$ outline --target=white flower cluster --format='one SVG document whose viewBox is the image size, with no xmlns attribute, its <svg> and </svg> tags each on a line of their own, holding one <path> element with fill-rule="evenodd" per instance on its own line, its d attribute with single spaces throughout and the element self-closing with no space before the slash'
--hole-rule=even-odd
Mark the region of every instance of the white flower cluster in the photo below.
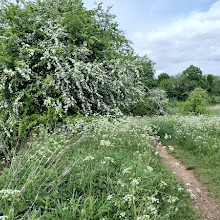
<svg viewBox="0 0 220 220">
<path fill-rule="evenodd" d="M 147 170 L 151 172 L 152 170 L 153 172 L 153 168 L 150 166 L 145 167 L 147 168 Z"/>
<path fill-rule="evenodd" d="M 2 189 L 1 191 L 0 189 L 0 197 L 4 199 L 11 200 L 14 198 L 19 197 L 21 195 L 21 191 L 19 190 L 6 189 Z"/>
<path fill-rule="evenodd" d="M 0 220 L 5 220 L 9 219 L 9 216 L 0 216 Z"/>
<path fill-rule="evenodd" d="M 134 186 L 135 186 L 139 184 L 139 182 L 135 177 L 133 180 L 132 178 L 131 185 Z"/>
<path fill-rule="evenodd" d="M 94 157 L 92 156 L 87 156 L 82 160 L 85 161 L 90 161 L 94 160 Z"/>
<path fill-rule="evenodd" d="M 129 174 L 132 168 L 130 167 L 126 168 L 122 171 L 123 176 L 124 175 L 127 174 Z"/>
<path fill-rule="evenodd" d="M 138 215 L 137 220 L 141 220 L 150 219 L 150 215 L 142 215 L 144 216 L 139 216 Z"/>
<path fill-rule="evenodd" d="M 133 198 L 133 195 L 129 194 L 128 193 L 125 197 L 124 195 L 123 201 L 124 199 L 124 202 L 131 202 Z"/>
<path fill-rule="evenodd" d="M 106 147 L 111 146 L 111 142 L 109 140 L 105 141 L 106 140 L 101 140 L 100 142 L 100 146 L 108 146 Z"/>
<path fill-rule="evenodd" d="M 107 163 L 108 162 L 114 163 L 116 161 L 111 157 L 104 157 L 104 159 Z"/>
</svg>

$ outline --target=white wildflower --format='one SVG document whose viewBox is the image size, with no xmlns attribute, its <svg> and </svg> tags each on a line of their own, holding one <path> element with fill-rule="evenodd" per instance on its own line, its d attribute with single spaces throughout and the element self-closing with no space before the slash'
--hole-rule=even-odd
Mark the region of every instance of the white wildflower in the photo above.
<svg viewBox="0 0 220 220">
<path fill-rule="evenodd" d="M 147 198 L 153 203 L 158 203 L 159 205 L 159 199 L 156 198 L 152 196 Z"/>
<path fill-rule="evenodd" d="M 179 200 L 178 198 L 170 195 L 168 199 L 167 200 L 168 203 L 174 203 Z"/>
<path fill-rule="evenodd" d="M 126 202 L 131 202 L 133 197 L 132 195 L 128 194 L 125 196 L 124 196 L 123 200 Z"/>
<path fill-rule="evenodd" d="M 148 169 L 146 170 L 153 171 L 153 168 L 150 166 L 145 167 Z"/>
<path fill-rule="evenodd" d="M 113 158 L 111 157 L 104 157 L 105 160 L 113 163 L 115 162 Z"/>
<path fill-rule="evenodd" d="M 126 215 L 125 212 L 123 212 L 120 214 L 120 218 L 122 218 Z"/>
<path fill-rule="evenodd" d="M 94 157 L 92 156 L 86 156 L 83 160 L 83 161 L 87 161 L 94 160 Z"/>
<path fill-rule="evenodd" d="M 190 195 L 191 198 L 196 198 L 195 194 L 194 194 L 192 189 L 187 189 L 187 191 Z"/>
<path fill-rule="evenodd" d="M 130 173 L 131 169 L 130 167 L 126 168 L 122 171 L 122 174 L 126 174 Z"/>
<path fill-rule="evenodd" d="M 144 216 L 139 216 L 138 215 L 137 220 L 141 220 L 150 219 L 150 216 L 148 215 L 142 215 Z"/>
<path fill-rule="evenodd" d="M 198 192 L 200 192 L 202 191 L 198 188 L 196 188 L 197 193 Z"/>
<path fill-rule="evenodd" d="M 20 196 L 21 192 L 20 190 L 5 189 L 1 189 L 3 190 L 0 190 L 0 197 L 5 198 L 16 197 Z"/>
<path fill-rule="evenodd" d="M 9 218 L 9 216 L 0 216 L 0 220 L 5 220 Z"/>
<path fill-rule="evenodd" d="M 162 181 L 161 180 L 161 184 L 164 186 L 168 185 L 166 182 Z"/>
<path fill-rule="evenodd" d="M 181 187 L 178 187 L 177 190 L 179 191 L 183 191 L 185 190 Z"/>
<path fill-rule="evenodd" d="M 108 141 L 102 140 L 100 142 L 100 146 L 111 146 L 111 142 L 107 140 Z"/>
<path fill-rule="evenodd" d="M 112 195 L 108 195 L 107 199 L 108 201 L 112 199 L 114 197 Z"/>
<path fill-rule="evenodd" d="M 157 209 L 153 206 L 149 206 L 148 208 L 152 214 L 156 214 L 157 213 Z"/>
<path fill-rule="evenodd" d="M 135 178 L 133 179 L 132 179 L 131 183 L 134 187 L 134 185 L 138 185 L 139 183 L 139 181 Z"/>
<path fill-rule="evenodd" d="M 173 151 L 174 149 L 174 147 L 170 145 L 168 147 L 170 151 Z"/>
</svg>

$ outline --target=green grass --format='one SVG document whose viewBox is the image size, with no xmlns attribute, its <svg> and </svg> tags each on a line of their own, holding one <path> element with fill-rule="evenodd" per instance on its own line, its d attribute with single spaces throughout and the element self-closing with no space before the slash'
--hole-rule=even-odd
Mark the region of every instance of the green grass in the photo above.
<svg viewBox="0 0 220 220">
<path fill-rule="evenodd" d="M 220 109 L 211 109 L 209 110 L 211 115 L 216 115 L 220 116 Z"/>
<path fill-rule="evenodd" d="M 220 203 L 220 171 L 219 173 L 220 165 L 220 118 L 217 116 L 168 116 L 164 117 L 159 117 L 152 119 L 152 124 L 157 127 L 158 134 L 165 145 L 172 145 L 174 148 L 173 154 L 180 159 L 189 166 L 193 166 L 197 175 L 201 180 L 207 187 L 213 197 L 214 196 Z"/>
<path fill-rule="evenodd" d="M 33 137 L 33 141 L 28 143 L 12 159 L 10 167 L 4 170 L 0 178 L 0 215 L 9 216 L 9 219 L 122 219 L 159 219 L 164 220 L 199 219 L 190 206 L 190 197 L 176 181 L 171 173 L 166 170 L 161 163 L 159 155 L 155 151 L 154 141 L 155 135 L 148 123 L 148 119 L 134 118 L 128 118 L 124 120 L 110 120 L 106 117 L 86 123 L 82 120 L 76 121 L 74 126 L 70 121 L 68 126 L 53 133 L 48 133 L 42 128 L 39 135 Z"/>
</svg>

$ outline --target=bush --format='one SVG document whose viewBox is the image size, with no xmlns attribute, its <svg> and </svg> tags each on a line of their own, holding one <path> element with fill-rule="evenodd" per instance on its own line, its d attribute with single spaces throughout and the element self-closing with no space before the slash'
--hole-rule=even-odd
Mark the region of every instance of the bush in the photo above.
<svg viewBox="0 0 220 220">
<path fill-rule="evenodd" d="M 200 88 L 195 88 L 189 95 L 189 96 L 186 101 L 182 103 L 182 109 L 185 114 L 188 114 L 193 113 L 197 115 L 200 114 L 207 114 L 208 112 L 207 108 L 208 104 L 207 99 L 207 94 L 206 90 L 204 90 Z"/>
<path fill-rule="evenodd" d="M 145 95 L 143 99 L 125 109 L 123 109 L 123 112 L 127 114 L 132 113 L 130 114 L 138 116 L 151 115 L 164 115 L 165 113 L 166 103 L 167 105 L 168 100 L 166 97 L 166 93 L 164 90 L 158 89 L 149 89 L 149 90 Z"/>
</svg>

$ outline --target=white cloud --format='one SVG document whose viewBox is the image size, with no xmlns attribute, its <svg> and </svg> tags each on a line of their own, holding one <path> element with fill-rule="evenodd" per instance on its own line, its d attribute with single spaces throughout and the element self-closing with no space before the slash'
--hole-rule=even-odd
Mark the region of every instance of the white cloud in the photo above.
<svg viewBox="0 0 220 220">
<path fill-rule="evenodd" d="M 186 17 L 180 18 L 168 24 L 148 32 L 139 31 L 134 34 L 132 38 L 136 51 L 142 55 L 147 53 L 151 59 L 157 63 L 156 68 L 158 73 L 165 72 L 172 74 L 176 74 L 183 71 L 185 69 L 191 64 L 199 66 L 203 71 L 203 73 L 220 74 L 220 5 L 220 1 L 218 1 L 206 12 L 199 12 L 195 11 Z"/>
</svg>

